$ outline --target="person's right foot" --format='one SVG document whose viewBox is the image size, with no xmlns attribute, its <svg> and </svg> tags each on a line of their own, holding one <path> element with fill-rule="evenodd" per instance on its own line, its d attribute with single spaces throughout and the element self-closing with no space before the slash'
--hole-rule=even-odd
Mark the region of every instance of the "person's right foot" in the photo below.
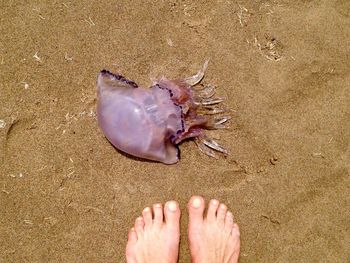
<svg viewBox="0 0 350 263">
<path fill-rule="evenodd" d="M 193 196 L 188 203 L 189 219 L 189 225 L 188 229 L 191 257 L 193 263 L 230 263 L 238 261 L 240 250 L 240 234 L 238 225 L 233 222 L 233 217 L 232 213 L 227 211 L 227 207 L 223 204 L 219 204 L 219 201 L 215 200 L 210 201 L 206 217 L 204 218 L 205 203 L 203 198 L 199 196 Z"/>
</svg>

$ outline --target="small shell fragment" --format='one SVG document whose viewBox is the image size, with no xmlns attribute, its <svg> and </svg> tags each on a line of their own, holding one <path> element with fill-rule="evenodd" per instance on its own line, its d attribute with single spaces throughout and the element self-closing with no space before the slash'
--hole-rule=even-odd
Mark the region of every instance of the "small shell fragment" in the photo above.
<svg viewBox="0 0 350 263">
<path fill-rule="evenodd" d="M 6 125 L 5 121 L 1 119 L 0 122 L 0 129 L 6 128 L 5 127 Z"/>
</svg>

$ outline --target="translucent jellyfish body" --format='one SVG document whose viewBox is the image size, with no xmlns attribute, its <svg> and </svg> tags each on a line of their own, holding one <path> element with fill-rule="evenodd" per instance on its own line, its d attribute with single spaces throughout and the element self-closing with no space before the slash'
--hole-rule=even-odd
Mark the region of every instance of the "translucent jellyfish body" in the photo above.
<svg viewBox="0 0 350 263">
<path fill-rule="evenodd" d="M 118 149 L 134 156 L 167 164 L 173 164 L 178 162 L 180 156 L 179 143 L 186 139 L 193 138 L 200 150 L 210 156 L 217 157 L 217 153 L 227 154 L 226 150 L 215 141 L 207 137 L 205 133 L 205 129 L 213 129 L 224 128 L 229 116 L 220 116 L 225 111 L 217 106 L 224 99 L 214 97 L 216 87 L 208 86 L 200 88 L 193 87 L 201 81 L 208 64 L 207 60 L 202 69 L 195 75 L 187 78 L 176 80 L 170 80 L 163 77 L 153 83 L 151 87 L 147 89 L 139 87 L 136 83 L 119 75 L 103 70 L 99 74 L 97 82 L 97 91 L 98 95 L 97 110 L 98 123 L 108 140 Z"/>
</svg>

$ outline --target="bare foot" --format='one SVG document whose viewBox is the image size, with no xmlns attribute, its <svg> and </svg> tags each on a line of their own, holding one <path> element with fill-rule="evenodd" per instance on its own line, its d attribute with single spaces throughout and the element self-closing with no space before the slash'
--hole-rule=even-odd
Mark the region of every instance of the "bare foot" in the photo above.
<svg viewBox="0 0 350 263">
<path fill-rule="evenodd" d="M 180 212 L 178 203 L 174 201 L 170 201 L 165 204 L 164 212 L 161 204 L 157 204 L 153 205 L 153 216 L 152 211 L 148 206 L 142 211 L 142 216 L 136 219 L 134 228 L 131 229 L 128 236 L 128 241 L 126 249 L 126 257 L 128 263 L 175 263 L 178 259 L 178 253 L 180 233 L 179 221 L 180 217 Z"/>
<path fill-rule="evenodd" d="M 223 204 L 219 204 L 219 201 L 215 200 L 210 201 L 206 217 L 204 218 L 205 203 L 203 198 L 199 196 L 193 196 L 190 200 L 188 205 L 189 215 L 189 226 L 188 230 L 189 234 L 190 249 L 192 262 L 197 263 L 226 263 L 237 262 L 238 260 L 240 249 L 240 234 L 238 225 L 233 222 L 233 217 L 232 213 L 227 211 L 227 207 Z"/>
</svg>

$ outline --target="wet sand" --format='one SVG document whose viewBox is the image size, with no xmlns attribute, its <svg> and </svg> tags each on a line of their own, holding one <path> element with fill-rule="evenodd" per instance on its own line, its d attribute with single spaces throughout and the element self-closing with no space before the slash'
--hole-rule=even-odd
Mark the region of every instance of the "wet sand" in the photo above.
<svg viewBox="0 0 350 263">
<path fill-rule="evenodd" d="M 349 181 L 350 93 L 350 6 L 349 1 L 221 1 L 36 1 L 24 4 L 17 1 L 3 1 L 0 5 L 1 20 L 0 27 L 0 188 L 0 257 L 2 262 L 124 262 L 124 251 L 128 230 L 145 205 L 177 199 L 183 208 L 180 262 L 189 262 L 186 233 L 187 215 L 185 205 L 192 194 L 201 194 L 208 200 L 215 197 L 226 203 L 233 212 L 242 232 L 241 262 L 346 262 L 350 257 L 350 186 Z M 182 158 L 178 164 L 169 166 L 130 158 L 116 151 L 108 142 L 98 127 L 95 116 L 96 97 L 95 84 L 98 72 L 104 68 L 120 73 L 146 87 L 150 85 L 150 78 L 164 75 L 170 78 L 184 77 L 195 73 L 208 57 L 210 62 L 203 84 L 217 84 L 217 93 L 226 99 L 226 106 L 232 109 L 230 129 L 212 133 L 230 152 L 229 157 L 216 160 L 201 154 L 192 141 L 181 144 Z"/>
</svg>

